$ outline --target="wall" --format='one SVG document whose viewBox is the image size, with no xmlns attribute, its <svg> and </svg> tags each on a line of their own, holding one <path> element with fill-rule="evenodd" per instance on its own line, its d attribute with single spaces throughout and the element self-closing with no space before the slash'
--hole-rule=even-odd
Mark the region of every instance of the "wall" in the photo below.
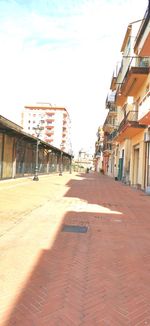
<svg viewBox="0 0 150 326">
<path fill-rule="evenodd" d="M 2 160 L 3 146 L 3 134 L 0 134 L 0 179 L 2 176 Z"/>
<path fill-rule="evenodd" d="M 133 138 L 131 142 L 132 146 L 131 155 L 131 164 L 130 175 L 131 185 L 136 186 L 137 186 L 135 183 L 135 154 L 134 152 L 137 145 L 139 144 L 139 163 L 138 176 L 137 181 L 138 179 L 138 184 L 143 190 L 144 188 L 144 183 L 145 159 L 145 152 L 144 135 L 144 129 L 143 131 L 138 134 L 138 135 Z"/>
<path fill-rule="evenodd" d="M 4 144 L 3 161 L 2 178 L 11 178 L 12 176 L 13 160 L 13 148 L 14 138 L 9 136 L 5 134 L 4 139 Z"/>
</svg>

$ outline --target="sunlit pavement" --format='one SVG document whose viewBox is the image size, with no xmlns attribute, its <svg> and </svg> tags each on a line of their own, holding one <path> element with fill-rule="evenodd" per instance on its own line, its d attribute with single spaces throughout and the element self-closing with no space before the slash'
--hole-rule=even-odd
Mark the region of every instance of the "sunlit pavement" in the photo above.
<svg viewBox="0 0 150 326">
<path fill-rule="evenodd" d="M 30 178 L 0 182 L 0 321 L 0 326 L 99 326 L 150 325 L 150 196 L 146 196 L 142 191 L 133 189 L 111 178 L 93 172 L 86 174 L 70 174 L 42 176 L 37 183 Z M 67 226 L 75 226 L 77 228 L 68 230 Z"/>
</svg>

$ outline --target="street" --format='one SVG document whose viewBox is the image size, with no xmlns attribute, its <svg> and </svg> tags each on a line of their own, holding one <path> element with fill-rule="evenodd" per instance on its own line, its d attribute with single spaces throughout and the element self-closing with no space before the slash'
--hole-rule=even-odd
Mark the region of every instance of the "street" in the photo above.
<svg viewBox="0 0 150 326">
<path fill-rule="evenodd" d="M 150 197 L 140 190 L 137 190 L 111 178 L 94 172 L 88 173 L 65 173 L 61 176 L 54 174 L 39 177 L 39 181 L 33 182 L 32 178 L 24 178 L 0 182 L 0 326 L 121 326 L 135 326 L 150 325 Z"/>
</svg>

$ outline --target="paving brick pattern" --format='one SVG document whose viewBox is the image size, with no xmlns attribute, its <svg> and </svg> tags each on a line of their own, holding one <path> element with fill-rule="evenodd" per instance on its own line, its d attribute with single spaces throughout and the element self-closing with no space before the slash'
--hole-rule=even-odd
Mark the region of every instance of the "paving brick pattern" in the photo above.
<svg viewBox="0 0 150 326">
<path fill-rule="evenodd" d="M 6 232 L 1 238 L 2 248 L 0 252 L 1 256 L 0 279 L 1 320 L 0 326 L 127 326 L 136 326 L 150 325 L 150 197 L 145 195 L 142 191 L 134 189 L 110 178 L 96 173 L 91 173 L 59 177 L 55 176 L 40 180 L 38 184 L 27 182 L 24 188 L 20 187 L 20 191 L 27 191 L 28 187 L 34 191 L 39 203 L 39 190 L 43 194 L 42 201 L 38 206 L 34 198 L 34 207 L 29 214 L 29 207 L 21 222 Z M 62 232 L 63 224 L 85 226 L 89 227 L 87 233 Z"/>
</svg>

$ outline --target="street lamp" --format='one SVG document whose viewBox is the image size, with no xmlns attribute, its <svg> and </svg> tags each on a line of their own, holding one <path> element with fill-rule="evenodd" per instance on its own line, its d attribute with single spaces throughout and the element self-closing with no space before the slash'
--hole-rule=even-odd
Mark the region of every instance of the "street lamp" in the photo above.
<svg viewBox="0 0 150 326">
<path fill-rule="evenodd" d="M 61 143 L 60 146 L 61 153 L 60 154 L 60 161 L 59 172 L 59 176 L 62 176 L 62 169 L 63 171 L 62 167 L 63 159 L 62 161 L 63 154 L 62 149 L 63 151 L 63 143 Z"/>
<path fill-rule="evenodd" d="M 38 123 L 37 127 L 34 128 L 36 135 L 37 139 L 36 146 L 36 153 L 35 168 L 35 175 L 34 173 L 33 181 L 39 181 L 38 172 L 38 163 L 39 147 L 39 140 L 38 138 L 40 134 L 41 129 L 42 129 Z"/>
<path fill-rule="evenodd" d="M 71 152 L 70 161 L 70 174 L 72 174 L 72 162 L 73 156 Z"/>
</svg>

